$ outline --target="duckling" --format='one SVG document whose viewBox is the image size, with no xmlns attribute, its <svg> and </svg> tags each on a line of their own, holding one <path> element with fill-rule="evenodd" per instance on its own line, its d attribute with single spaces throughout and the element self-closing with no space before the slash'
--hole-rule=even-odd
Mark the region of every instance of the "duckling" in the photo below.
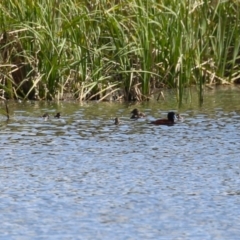
<svg viewBox="0 0 240 240">
<path fill-rule="evenodd" d="M 117 125 L 121 124 L 120 123 L 120 121 L 118 117 L 117 116 L 114 120 L 114 124 Z"/>
<path fill-rule="evenodd" d="M 141 112 L 137 109 L 134 109 L 131 111 L 132 115 L 130 119 L 136 119 L 141 118 L 147 116 L 145 114 Z"/>
<path fill-rule="evenodd" d="M 53 117 L 56 118 L 60 118 L 61 114 L 60 116 L 60 112 L 56 113 L 57 114 Z"/>
</svg>

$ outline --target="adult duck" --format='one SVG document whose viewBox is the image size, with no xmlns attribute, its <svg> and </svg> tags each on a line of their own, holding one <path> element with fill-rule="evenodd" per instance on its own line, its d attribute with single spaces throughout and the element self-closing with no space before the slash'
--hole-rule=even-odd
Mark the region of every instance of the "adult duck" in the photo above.
<svg viewBox="0 0 240 240">
<path fill-rule="evenodd" d="M 175 113 L 173 112 L 169 112 L 167 116 L 167 119 L 158 119 L 154 121 L 151 121 L 150 124 L 161 125 L 166 125 L 170 126 L 174 124 L 176 119 L 177 118 Z"/>
</svg>

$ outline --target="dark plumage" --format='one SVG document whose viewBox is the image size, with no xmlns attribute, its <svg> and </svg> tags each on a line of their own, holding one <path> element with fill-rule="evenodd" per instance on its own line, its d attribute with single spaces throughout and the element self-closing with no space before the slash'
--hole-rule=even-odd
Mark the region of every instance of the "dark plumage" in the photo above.
<svg viewBox="0 0 240 240">
<path fill-rule="evenodd" d="M 61 114 L 60 116 L 60 112 L 56 113 L 57 114 L 53 117 L 56 118 L 60 118 Z"/>
<path fill-rule="evenodd" d="M 44 113 L 42 116 L 42 118 L 48 119 L 49 118 L 49 114 L 48 113 Z"/>
<path fill-rule="evenodd" d="M 117 125 L 121 124 L 120 123 L 120 121 L 118 117 L 117 116 L 114 120 L 114 124 Z"/>
<path fill-rule="evenodd" d="M 168 115 L 167 119 L 160 119 L 153 121 L 150 122 L 150 124 L 161 125 L 173 125 L 175 122 L 176 116 L 174 112 L 169 112 Z"/>
</svg>

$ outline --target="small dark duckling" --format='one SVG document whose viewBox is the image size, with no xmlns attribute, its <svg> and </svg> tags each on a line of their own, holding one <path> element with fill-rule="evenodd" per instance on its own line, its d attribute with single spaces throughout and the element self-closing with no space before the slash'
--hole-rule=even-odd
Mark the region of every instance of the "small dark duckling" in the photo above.
<svg viewBox="0 0 240 240">
<path fill-rule="evenodd" d="M 47 113 L 45 113 L 41 116 L 44 118 L 49 117 L 49 114 Z"/>
<path fill-rule="evenodd" d="M 44 113 L 42 116 L 42 118 L 46 119 L 45 120 L 49 119 L 49 114 L 48 113 Z"/>
<path fill-rule="evenodd" d="M 120 121 L 118 117 L 117 116 L 114 120 L 114 124 L 117 125 L 121 124 L 120 123 Z"/>
<path fill-rule="evenodd" d="M 41 117 L 45 120 L 43 121 L 47 121 L 49 118 L 49 114 L 48 113 L 44 113 Z"/>
<path fill-rule="evenodd" d="M 169 112 L 168 115 L 167 119 L 160 119 L 153 121 L 150 122 L 150 124 L 161 125 L 169 125 L 169 126 L 174 124 L 175 123 L 176 115 L 174 112 Z"/>
<path fill-rule="evenodd" d="M 57 114 L 53 117 L 56 118 L 60 118 L 61 114 L 60 116 L 60 112 L 56 113 Z"/>
<path fill-rule="evenodd" d="M 136 119 L 141 118 L 147 116 L 145 114 L 141 112 L 137 109 L 135 109 L 131 111 L 131 113 L 132 115 L 130 119 Z"/>
</svg>

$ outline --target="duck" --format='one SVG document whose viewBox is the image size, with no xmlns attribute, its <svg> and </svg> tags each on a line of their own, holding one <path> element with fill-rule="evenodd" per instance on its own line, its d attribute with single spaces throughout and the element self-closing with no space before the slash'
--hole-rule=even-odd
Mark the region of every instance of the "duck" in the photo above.
<svg viewBox="0 0 240 240">
<path fill-rule="evenodd" d="M 117 125 L 121 124 L 120 123 L 120 121 L 118 117 L 117 116 L 114 120 L 114 124 Z"/>
<path fill-rule="evenodd" d="M 131 113 L 132 115 L 130 119 L 136 119 L 141 118 L 147 116 L 145 114 L 141 112 L 137 109 L 136 108 L 132 110 Z"/>
<path fill-rule="evenodd" d="M 45 120 L 43 121 L 47 121 L 49 118 L 50 117 L 48 113 L 44 113 L 42 116 L 42 118 Z"/>
<path fill-rule="evenodd" d="M 43 119 L 44 117 L 44 121 L 45 120 L 49 119 L 49 114 L 48 113 L 44 113 L 42 116 Z"/>
<path fill-rule="evenodd" d="M 169 112 L 167 116 L 167 119 L 158 119 L 154 121 L 151 121 L 150 124 L 161 125 L 166 125 L 170 126 L 174 124 L 177 117 L 175 113 L 173 112 Z"/>
<path fill-rule="evenodd" d="M 45 113 L 41 116 L 44 118 L 48 118 L 49 116 L 49 114 L 47 113 Z"/>
<path fill-rule="evenodd" d="M 60 118 L 61 114 L 60 116 L 60 112 L 56 113 L 57 114 L 53 117 L 56 118 Z"/>
</svg>

